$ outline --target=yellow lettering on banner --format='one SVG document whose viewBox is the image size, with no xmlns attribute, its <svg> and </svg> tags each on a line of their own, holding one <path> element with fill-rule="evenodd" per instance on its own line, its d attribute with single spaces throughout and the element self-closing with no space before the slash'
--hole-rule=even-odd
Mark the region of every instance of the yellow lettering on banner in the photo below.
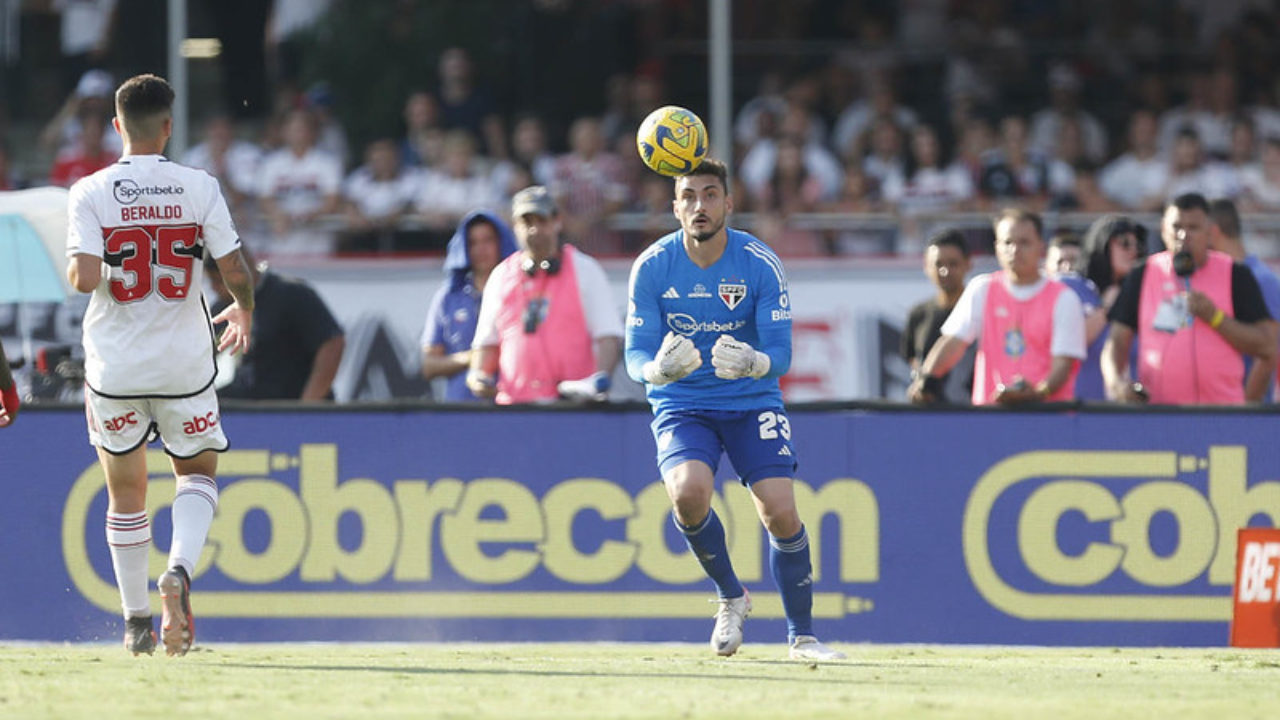
<svg viewBox="0 0 1280 720">
<path fill-rule="evenodd" d="M 397 539 L 400 533 L 399 519 L 392 496 L 383 485 L 368 479 L 354 479 L 338 484 L 337 479 L 337 450 L 335 445 L 303 445 L 300 454 L 300 496 L 310 514 L 311 524 L 308 547 L 300 568 L 300 579 L 311 582 L 329 582 L 339 575 L 345 580 L 357 583 L 373 582 L 389 573 L 394 561 Z M 338 534 L 339 517 L 348 512 L 357 515 L 361 525 L 361 540 L 356 549 L 349 552 L 340 545 Z"/>
<path fill-rule="evenodd" d="M 656 482 L 645 487 L 635 498 L 635 515 L 627 521 L 626 536 L 636 543 L 637 549 L 635 560 L 636 567 L 648 577 L 660 583 L 672 585 L 692 583 L 706 577 L 701 568 L 682 542 L 678 550 L 668 547 L 665 533 L 671 522 L 671 503 L 663 485 Z"/>
<path fill-rule="evenodd" d="M 1036 489 L 1028 498 L 1019 517 L 1018 528 L 1018 546 L 1024 562 L 1030 571 L 1044 581 L 1058 585 L 1077 587 L 1092 585 L 1108 577 L 1119 565 L 1125 553 L 1121 548 L 1098 542 L 1090 542 L 1078 556 L 1069 556 L 1062 552 L 1057 541 L 1058 524 L 1062 516 L 1069 512 L 1079 512 L 1090 522 L 1110 521 L 1120 516 L 1121 507 L 1109 490 L 1095 483 L 1075 480 L 1055 482 Z"/>
<path fill-rule="evenodd" d="M 476 479 L 468 484 L 456 512 L 445 516 L 441 523 L 442 549 L 451 566 L 465 579 L 486 584 L 498 584 L 512 582 L 527 576 L 538 566 L 540 558 L 536 550 L 509 548 L 497 551 L 495 556 L 488 555 L 481 546 L 486 543 L 540 543 L 546 538 L 542 510 L 535 496 L 523 485 L 508 479 Z M 503 512 L 503 519 L 481 519 L 481 515 L 488 507 L 496 507 Z"/>
<path fill-rule="evenodd" d="M 852 478 L 837 478 L 827 483 L 815 493 L 808 484 L 795 482 L 796 500 L 802 520 L 808 528 L 814 582 L 820 580 L 823 554 L 821 523 L 829 516 L 838 520 L 840 545 L 840 582 L 874 582 L 880 579 L 879 567 L 880 528 L 878 503 L 872 490 L 866 484 Z"/>
<path fill-rule="evenodd" d="M 403 533 L 393 571 L 393 578 L 400 582 L 427 581 L 433 577 L 432 566 L 434 528 L 436 517 L 455 512 L 463 491 L 463 483 L 457 479 L 450 478 L 440 480 L 430 485 L 424 480 L 399 480 L 394 485 L 394 495 Z"/>
<path fill-rule="evenodd" d="M 1215 550 L 1214 532 L 1216 523 L 1213 512 L 1203 496 L 1189 486 L 1173 482 L 1151 482 L 1139 486 L 1125 495 L 1121 503 L 1123 517 L 1112 524 L 1112 541 L 1126 549 L 1121 567 L 1131 578 L 1151 587 L 1171 587 L 1185 584 L 1200 575 L 1209 564 Z M 1178 545 L 1168 557 L 1160 557 L 1150 547 L 1150 523 L 1153 516 L 1160 511 L 1172 513 L 1178 525 Z"/>
<path fill-rule="evenodd" d="M 1247 489 L 1247 449 L 1243 446 L 1212 446 L 1209 451 L 1209 501 L 1217 517 L 1217 552 L 1209 569 L 1209 579 L 1212 584 L 1228 585 L 1234 582 L 1236 534 L 1238 528 L 1247 527 L 1254 515 L 1263 515 L 1269 518 L 1272 527 L 1280 527 L 1280 482 L 1264 482 Z"/>
<path fill-rule="evenodd" d="M 604 540 L 596 552 L 589 554 L 581 552 L 573 541 L 573 528 L 578 514 L 591 509 L 605 521 L 631 517 L 633 508 L 631 498 L 623 489 L 608 481 L 596 479 L 572 479 L 556 484 L 543 498 L 542 504 L 547 516 L 547 538 L 541 547 L 545 567 L 557 578 L 569 582 L 586 584 L 611 582 L 624 575 L 631 566 L 636 550 L 634 543 Z"/>
<path fill-rule="evenodd" d="M 683 543 L 669 543 L 671 503 L 660 483 L 649 484 L 633 499 L 624 487 L 602 478 L 576 478 L 553 484 L 540 499 L 518 481 L 504 478 L 396 480 L 388 485 L 364 477 L 339 481 L 337 445 L 302 445 L 296 457 L 264 451 L 230 451 L 221 456 L 221 501 L 196 576 L 214 567 L 229 580 L 249 586 L 274 584 L 296 573 L 303 584 L 341 582 L 362 585 L 391 579 L 399 583 L 430 581 L 438 574 L 432 566 L 437 546 L 450 570 L 465 581 L 494 585 L 523 580 L 541 567 L 571 588 L 566 591 L 420 592 L 398 588 L 374 593 L 357 590 L 201 591 L 201 615 L 208 617 L 699 617 L 705 614 L 705 575 Z M 840 573 L 844 582 L 874 578 L 878 568 L 878 513 L 874 497 L 862 483 L 843 479 L 830 482 L 817 494 L 801 482 L 796 488 L 812 504 L 804 518 L 816 526 L 829 515 L 838 518 L 841 537 L 858 527 L 857 542 L 870 538 L 867 548 L 841 540 Z M 109 575 L 99 576 L 89 558 L 86 529 L 99 523 L 86 515 L 106 488 L 102 471 L 96 463 L 75 480 L 63 512 L 63 547 L 68 571 L 79 593 L 102 610 L 118 613 L 119 597 Z M 764 575 L 768 549 L 750 491 L 731 481 L 712 497 L 712 506 L 723 519 L 730 548 L 744 580 L 757 581 Z M 819 592 L 814 595 L 814 617 L 834 619 L 873 608 L 866 598 Z M 673 592 L 590 591 L 615 580 L 636 569 L 658 584 L 698 586 L 697 590 Z M 596 515 L 591 521 L 623 530 L 621 538 L 575 541 L 573 529 L 585 513 Z M 172 478 L 167 456 L 159 450 L 147 452 L 148 475 L 156 485 Z M 250 549 L 245 542 L 245 522 L 258 512 L 268 529 L 266 546 Z M 778 619 L 784 614 L 778 598 L 760 597 L 753 614 Z M 359 541 L 343 545 L 338 529 L 351 519 L 360 521 Z M 153 514 L 171 505 L 173 492 L 150 492 L 149 511 Z M 297 468 L 297 491 L 270 475 Z M 151 559 L 156 574 L 167 559 L 155 550 Z"/>
<path fill-rule="evenodd" d="M 246 584 L 268 584 L 285 578 L 297 568 L 307 548 L 308 528 L 307 514 L 298 497 L 287 487 L 271 480 L 251 478 L 228 484 L 220 493 L 217 521 L 210 527 L 208 541 L 199 567 L 203 568 L 214 562 L 229 579 Z M 250 552 L 243 543 L 243 524 L 246 516 L 252 509 L 266 513 L 271 528 L 269 545 L 259 553 Z M 197 569 L 196 577 L 204 571 Z"/>
</svg>

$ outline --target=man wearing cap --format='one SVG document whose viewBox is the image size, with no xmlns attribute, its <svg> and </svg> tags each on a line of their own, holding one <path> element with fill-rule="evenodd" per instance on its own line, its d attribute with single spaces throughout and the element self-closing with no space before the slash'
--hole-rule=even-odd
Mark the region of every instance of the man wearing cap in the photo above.
<svg viewBox="0 0 1280 720">
<path fill-rule="evenodd" d="M 549 402 L 561 397 L 569 399 L 604 399 L 610 385 L 610 377 L 621 356 L 622 326 L 603 268 L 596 260 L 561 241 L 562 220 L 551 194 L 544 186 L 531 186 L 516 193 L 512 201 L 512 224 L 521 251 L 508 256 L 492 273 L 483 293 L 466 384 L 479 397 L 495 397 L 498 404 Z"/>
</svg>

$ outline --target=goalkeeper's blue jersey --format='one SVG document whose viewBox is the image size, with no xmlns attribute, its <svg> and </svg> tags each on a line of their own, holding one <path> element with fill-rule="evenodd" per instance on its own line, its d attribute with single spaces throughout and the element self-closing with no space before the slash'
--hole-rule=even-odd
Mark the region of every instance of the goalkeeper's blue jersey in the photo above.
<svg viewBox="0 0 1280 720">
<path fill-rule="evenodd" d="M 642 365 L 653 359 L 668 330 L 690 337 L 702 357 L 702 365 L 689 376 L 663 386 L 646 385 L 647 396 L 655 412 L 688 409 L 742 410 L 783 407 L 778 379 L 788 370 L 791 358 L 791 308 L 787 283 L 780 259 L 765 243 L 745 232 L 729 229 L 725 253 L 706 270 L 693 263 L 684 249 L 683 230 L 666 235 L 647 248 L 634 262 L 630 280 L 626 335 L 626 364 L 631 377 L 643 383 Z M 770 356 L 771 371 L 761 379 L 723 380 L 715 376 L 711 360 L 711 348 L 721 334 L 727 334 Z"/>
</svg>

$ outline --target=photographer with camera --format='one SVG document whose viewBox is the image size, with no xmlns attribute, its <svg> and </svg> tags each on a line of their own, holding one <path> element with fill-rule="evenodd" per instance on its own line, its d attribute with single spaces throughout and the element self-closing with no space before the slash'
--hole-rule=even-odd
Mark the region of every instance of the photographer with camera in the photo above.
<svg viewBox="0 0 1280 720">
<path fill-rule="evenodd" d="M 483 293 L 466 384 L 477 397 L 495 397 L 498 404 L 549 402 L 561 397 L 573 400 L 604 400 L 611 385 L 611 375 L 621 356 L 622 325 L 604 270 L 596 260 L 561 240 L 562 220 L 552 196 L 544 186 L 531 186 L 515 194 L 512 201 L 512 224 L 521 251 L 509 256 L 492 271 Z"/>
<path fill-rule="evenodd" d="M 1267 383 L 1260 378 L 1245 388 L 1244 354 L 1254 357 L 1263 367 L 1275 367 L 1278 326 L 1267 309 L 1257 281 L 1247 266 L 1209 248 L 1211 222 L 1209 205 L 1203 194 L 1187 193 L 1174 198 L 1163 213 L 1162 234 L 1167 249 L 1144 260 L 1126 276 L 1119 295 L 1107 318 L 1111 321 L 1110 337 L 1101 357 L 1108 398 L 1124 403 L 1145 402 L 1160 404 L 1237 404 L 1263 401 Z M 1135 378 L 1130 376 L 1130 349 L 1136 337 L 1139 349 Z"/>
</svg>

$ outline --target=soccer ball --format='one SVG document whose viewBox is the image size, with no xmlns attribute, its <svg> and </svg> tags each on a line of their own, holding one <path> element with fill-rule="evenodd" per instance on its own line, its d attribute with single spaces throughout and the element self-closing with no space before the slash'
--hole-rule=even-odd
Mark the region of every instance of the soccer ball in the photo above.
<svg viewBox="0 0 1280 720">
<path fill-rule="evenodd" d="M 694 170 L 707 154 L 708 142 L 706 127 L 698 116 L 689 110 L 678 106 L 665 106 L 651 112 L 641 124 L 637 132 L 637 147 L 642 160 L 649 168 L 662 175 L 675 177 L 686 174 Z"/>
</svg>

